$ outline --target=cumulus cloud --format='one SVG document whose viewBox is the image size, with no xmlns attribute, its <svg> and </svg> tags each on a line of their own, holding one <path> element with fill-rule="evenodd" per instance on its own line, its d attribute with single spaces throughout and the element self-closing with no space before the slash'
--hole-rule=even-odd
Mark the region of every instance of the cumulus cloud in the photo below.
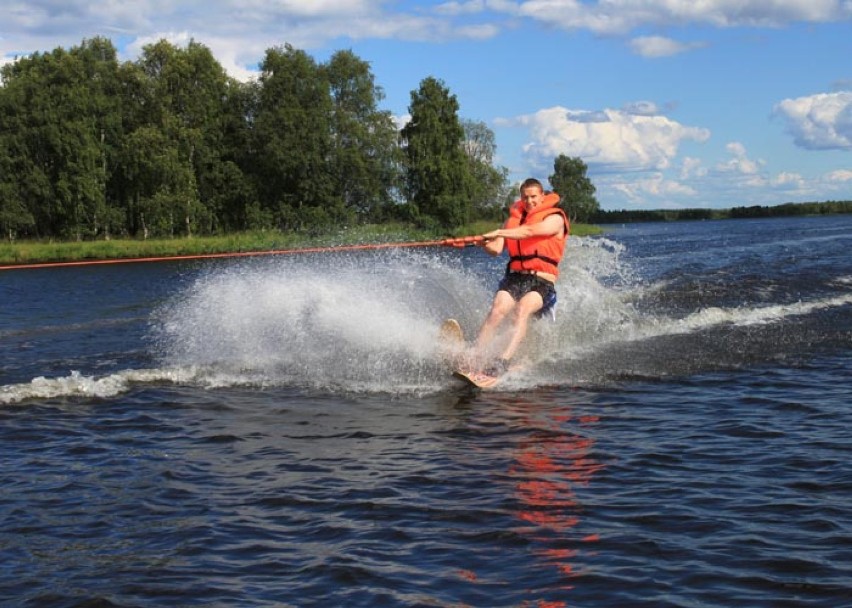
<svg viewBox="0 0 852 608">
<path fill-rule="evenodd" d="M 682 43 L 669 38 L 658 36 L 646 36 L 632 39 L 628 45 L 635 54 L 648 58 L 658 58 L 672 56 L 698 48 L 704 47 L 703 43 Z"/>
<path fill-rule="evenodd" d="M 806 149 L 852 149 L 852 91 L 841 91 L 833 93 L 823 93 L 810 96 L 783 100 L 775 106 L 774 113 L 786 121 L 788 132 L 793 136 L 795 144 Z"/>
<path fill-rule="evenodd" d="M 731 142 L 726 145 L 726 150 L 732 156 L 729 160 L 720 163 L 716 165 L 716 170 L 725 173 L 731 173 L 750 176 L 758 174 L 765 162 L 761 160 L 756 161 L 749 158 L 744 145 L 739 142 Z"/>
<path fill-rule="evenodd" d="M 619 170 L 657 170 L 667 168 L 676 155 L 681 142 L 688 140 L 703 142 L 711 135 L 708 129 L 686 126 L 661 115 L 644 115 L 621 110 L 607 109 L 596 111 L 570 110 L 557 105 L 501 123 L 528 128 L 532 140 L 523 147 L 524 152 L 534 166 L 544 167 L 552 163 L 553 158 L 561 154 L 583 158 L 585 162 Z"/>
<path fill-rule="evenodd" d="M 730 156 L 728 160 L 721 162 L 714 167 L 713 182 L 717 187 L 742 195 L 744 188 L 749 188 L 754 190 L 765 189 L 769 192 L 782 192 L 788 195 L 800 195 L 815 194 L 817 184 L 813 180 L 809 180 L 797 172 L 783 171 L 773 175 L 768 174 L 766 160 L 750 158 L 744 145 L 739 142 L 731 142 L 727 144 L 726 149 Z"/>
<path fill-rule="evenodd" d="M 769 175 L 765 161 L 750 158 L 746 147 L 740 142 L 731 142 L 725 147 L 730 158 L 708 170 L 700 159 L 688 156 L 667 169 L 640 173 L 598 173 L 594 176 L 600 200 L 622 200 L 636 207 L 667 208 L 714 207 L 725 201 L 729 204 L 756 204 L 771 205 L 783 200 L 815 200 L 821 196 L 847 191 L 852 178 L 852 170 L 839 169 L 817 178 L 809 178 L 796 172 L 784 171 Z"/>
<path fill-rule="evenodd" d="M 694 196 L 696 192 L 693 188 L 677 181 L 665 178 L 660 172 L 650 176 L 628 181 L 620 181 L 611 184 L 611 188 L 620 193 L 633 202 L 644 202 L 649 196 L 658 199 L 674 199 Z"/>
</svg>

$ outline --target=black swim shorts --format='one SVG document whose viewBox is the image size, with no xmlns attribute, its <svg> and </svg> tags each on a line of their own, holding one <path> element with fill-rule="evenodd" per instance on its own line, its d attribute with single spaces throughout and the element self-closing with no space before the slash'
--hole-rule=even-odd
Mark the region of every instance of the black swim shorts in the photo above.
<svg viewBox="0 0 852 608">
<path fill-rule="evenodd" d="M 508 272 L 501 280 L 498 286 L 498 290 L 505 291 L 516 301 L 528 293 L 534 291 L 541 295 L 543 302 L 543 307 L 535 314 L 536 318 L 540 318 L 546 315 L 550 315 L 555 318 L 555 308 L 557 301 L 557 297 L 555 286 L 551 282 L 532 274 L 527 274 L 512 272 Z"/>
</svg>

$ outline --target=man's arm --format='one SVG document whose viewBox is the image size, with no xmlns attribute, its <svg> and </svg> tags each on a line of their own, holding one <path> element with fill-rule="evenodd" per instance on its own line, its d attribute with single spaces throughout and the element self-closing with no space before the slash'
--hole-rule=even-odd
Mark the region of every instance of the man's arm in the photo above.
<svg viewBox="0 0 852 608">
<path fill-rule="evenodd" d="M 502 250 L 504 243 L 504 239 L 514 239 L 518 240 L 533 237 L 562 235 L 564 228 L 564 222 L 560 214 L 552 214 L 546 218 L 541 222 L 529 225 L 523 225 L 513 228 L 502 228 L 486 233 L 482 235 L 486 242 L 485 247 L 487 251 L 491 242 L 496 246 L 499 241 L 498 255 Z"/>
<path fill-rule="evenodd" d="M 501 254 L 505 245 L 505 241 L 504 237 L 488 236 L 500 231 L 496 230 L 482 235 L 484 240 L 482 246 L 485 251 L 492 256 L 497 256 Z"/>
</svg>

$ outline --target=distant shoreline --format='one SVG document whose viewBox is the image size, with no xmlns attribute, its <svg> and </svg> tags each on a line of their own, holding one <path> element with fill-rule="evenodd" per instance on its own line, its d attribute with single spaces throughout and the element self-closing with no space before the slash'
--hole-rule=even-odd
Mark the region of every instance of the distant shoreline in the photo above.
<svg viewBox="0 0 852 608">
<path fill-rule="evenodd" d="M 607 224 L 701 220 L 734 219 L 747 219 L 777 217 L 806 216 L 845 214 L 852 214 L 852 201 L 836 201 L 793 203 L 788 203 L 772 206 L 754 206 L 719 209 L 695 208 L 691 209 L 653 210 L 636 210 L 598 211 L 591 219 L 596 224 Z"/>
</svg>

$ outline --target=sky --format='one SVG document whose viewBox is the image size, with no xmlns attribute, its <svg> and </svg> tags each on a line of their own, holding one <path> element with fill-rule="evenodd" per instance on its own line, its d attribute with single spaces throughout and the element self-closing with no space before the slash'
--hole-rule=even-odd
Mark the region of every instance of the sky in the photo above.
<svg viewBox="0 0 852 608">
<path fill-rule="evenodd" d="M 254 78 L 267 50 L 288 43 L 323 64 L 338 50 L 349 50 L 370 65 L 375 81 L 385 94 L 380 106 L 404 125 L 413 93 L 427 77 L 438 78 L 458 100 L 460 118 L 484 123 L 496 134 L 496 164 L 506 167 L 513 183 L 530 176 L 546 181 L 559 154 L 583 159 L 603 210 L 713 208 L 852 199 L 852 0 L 142 0 L 0 0 L 0 64 L 31 53 L 77 46 L 96 35 L 111 39 L 122 60 L 136 60 L 144 46 L 164 38 L 183 48 L 191 39 L 207 47 L 230 75 L 244 81 Z"/>
</svg>

